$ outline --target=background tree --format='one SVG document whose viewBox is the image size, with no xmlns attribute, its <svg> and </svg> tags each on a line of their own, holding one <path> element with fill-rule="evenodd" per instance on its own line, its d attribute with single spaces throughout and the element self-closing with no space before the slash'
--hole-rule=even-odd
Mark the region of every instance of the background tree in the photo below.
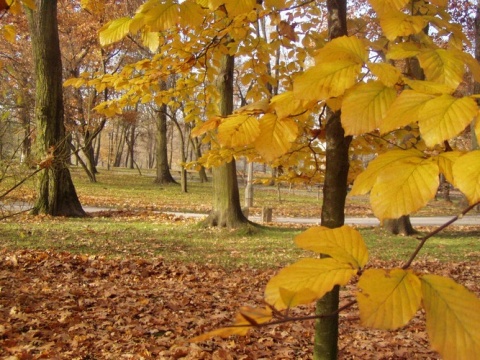
<svg viewBox="0 0 480 360">
<path fill-rule="evenodd" d="M 40 176 L 38 197 L 33 210 L 34 214 L 43 213 L 56 216 L 84 216 L 85 214 L 78 199 L 68 168 L 68 160 L 69 152 L 64 123 L 64 117 L 62 83 L 62 68 L 57 19 L 57 1 L 36 0 L 36 11 L 26 9 L 32 43 L 33 56 L 35 67 L 36 88 L 35 105 L 36 133 L 36 155 L 43 159 L 39 166 L 45 167 Z"/>
</svg>

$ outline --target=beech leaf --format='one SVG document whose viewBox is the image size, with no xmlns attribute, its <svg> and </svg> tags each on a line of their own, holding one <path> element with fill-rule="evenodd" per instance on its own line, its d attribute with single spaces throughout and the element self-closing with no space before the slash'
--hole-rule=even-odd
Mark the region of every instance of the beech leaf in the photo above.
<svg viewBox="0 0 480 360">
<path fill-rule="evenodd" d="M 466 196 L 470 204 L 473 204 L 480 201 L 480 150 L 474 150 L 458 158 L 453 165 L 452 169 L 454 182 L 455 186 Z"/>
<path fill-rule="evenodd" d="M 461 285 L 457 284 L 454 280 L 436 275 L 425 275 L 420 278 L 422 287 L 423 299 L 426 314 L 427 330 L 432 348 L 439 352 L 444 359 L 476 359 L 480 353 L 480 310 L 480 299 Z"/>
<path fill-rule="evenodd" d="M 335 285 L 346 285 L 357 272 L 350 264 L 340 262 L 332 258 L 317 259 L 305 258 L 296 263 L 284 268 L 276 275 L 270 279 L 265 289 L 265 301 L 279 310 L 288 308 L 290 302 L 292 297 L 292 293 L 296 293 L 295 304 L 307 304 L 322 297 L 328 292 L 332 290 Z M 287 301 L 281 296 L 289 293 Z"/>
<path fill-rule="evenodd" d="M 343 226 L 338 228 L 332 229 L 320 226 L 321 227 L 312 227 L 295 237 L 295 241 L 298 247 L 322 254 L 328 255 L 340 262 L 344 262 L 350 264 L 353 268 L 360 269 L 364 267 L 368 260 L 368 251 L 361 235 L 358 231 L 348 226 Z"/>
<path fill-rule="evenodd" d="M 410 270 L 395 269 L 390 270 L 380 269 L 371 269 L 365 271 L 360 278 L 358 286 L 361 291 L 357 293 L 357 299 L 359 307 L 361 323 L 365 326 L 381 329 L 395 329 L 404 325 L 410 320 L 420 307 L 421 299 L 421 286 L 420 281 L 416 275 Z"/>
</svg>

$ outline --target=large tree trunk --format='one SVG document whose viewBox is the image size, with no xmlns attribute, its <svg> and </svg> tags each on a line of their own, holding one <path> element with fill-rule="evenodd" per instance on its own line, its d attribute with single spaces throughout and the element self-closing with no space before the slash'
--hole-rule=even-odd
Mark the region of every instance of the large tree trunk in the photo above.
<svg viewBox="0 0 480 360">
<path fill-rule="evenodd" d="M 167 126 L 167 105 L 162 105 L 160 109 L 157 113 L 157 136 L 156 159 L 156 176 L 155 183 L 162 184 L 175 184 L 177 183 L 171 174 L 169 166 L 168 157 L 168 153 Z"/>
<path fill-rule="evenodd" d="M 250 222 L 244 215 L 241 209 L 235 159 L 230 162 L 212 169 L 214 194 L 213 209 L 205 221 L 205 224 L 209 226 L 216 226 L 232 228 L 237 228 Z M 219 106 L 221 116 L 229 116 L 233 111 L 233 88 L 234 66 L 234 57 L 229 55 L 224 55 L 222 59 L 222 63 L 217 85 L 221 97 Z"/>
<path fill-rule="evenodd" d="M 326 126 L 326 165 L 323 194 L 323 201 L 321 219 L 321 224 L 329 228 L 335 228 L 344 225 L 344 213 L 347 190 L 347 179 L 349 167 L 349 158 L 348 153 L 351 137 L 345 137 L 341 122 L 341 112 L 329 113 Z M 338 351 L 338 314 L 316 320 L 315 327 L 314 360 L 327 359 L 331 360 L 337 359 Z M 346 17 L 346 0 L 327 0 L 329 37 L 333 39 L 347 34 Z M 316 303 L 316 314 L 320 315 L 333 314 L 338 310 L 339 302 L 339 287 L 337 286 Z"/>
<path fill-rule="evenodd" d="M 398 235 L 398 234 L 408 236 L 416 234 L 417 232 L 413 227 L 411 223 L 410 218 L 407 214 L 397 219 L 387 219 L 383 220 L 382 225 L 385 230 L 393 234 Z"/>
<path fill-rule="evenodd" d="M 62 67 L 58 33 L 57 14 L 57 1 L 51 0 L 36 0 L 36 11 L 26 9 L 28 18 L 35 66 L 36 86 L 35 118 L 37 126 L 36 146 L 37 150 L 37 155 L 43 158 L 51 154 L 53 158 L 52 162 L 44 161 L 42 166 L 46 168 L 41 172 L 39 186 L 39 195 L 34 207 L 33 214 L 43 213 L 55 216 L 86 216 L 78 199 L 67 164 L 68 162 L 69 151 L 65 132 L 62 85 Z"/>
</svg>

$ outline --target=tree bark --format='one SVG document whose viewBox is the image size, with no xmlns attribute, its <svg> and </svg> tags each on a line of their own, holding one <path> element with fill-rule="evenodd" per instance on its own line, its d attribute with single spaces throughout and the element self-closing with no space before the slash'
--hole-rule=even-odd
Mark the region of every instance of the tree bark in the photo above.
<svg viewBox="0 0 480 360">
<path fill-rule="evenodd" d="M 175 184 L 177 183 L 171 174 L 169 166 L 168 157 L 168 150 L 167 143 L 168 145 L 167 134 L 167 105 L 163 104 L 157 114 L 157 136 L 156 159 L 156 178 L 154 182 L 158 184 Z"/>
<path fill-rule="evenodd" d="M 398 234 L 406 236 L 417 234 L 417 231 L 413 227 L 411 223 L 410 218 L 407 214 L 397 219 L 386 219 L 383 221 L 382 226 L 385 230 L 395 235 L 399 235 Z"/>
<path fill-rule="evenodd" d="M 326 127 L 326 165 L 323 194 L 323 201 L 321 219 L 321 224 L 329 228 L 335 228 L 344 225 L 345 217 L 344 213 L 347 190 L 347 179 L 349 167 L 349 157 L 348 153 L 351 137 L 345 137 L 341 122 L 341 112 L 329 112 Z M 314 360 L 330 360 L 337 359 L 338 353 L 338 314 L 318 319 L 315 324 Z M 346 15 L 346 0 L 327 0 L 329 35 L 330 40 L 347 34 Z M 339 306 L 339 287 L 337 286 L 316 303 L 316 315 L 335 314 Z"/>
<path fill-rule="evenodd" d="M 86 216 L 78 199 L 67 164 L 68 164 L 69 151 L 64 123 L 64 115 L 62 85 L 62 68 L 57 19 L 57 1 L 51 0 L 36 0 L 36 11 L 26 10 L 32 42 L 33 55 L 35 64 L 36 87 L 35 118 L 37 128 L 36 145 L 37 155 L 43 158 L 50 155 L 54 157 L 51 162 L 44 162 L 40 166 L 45 167 L 40 176 L 38 198 L 34 206 L 33 214 L 43 213 L 55 216 Z"/>
<path fill-rule="evenodd" d="M 212 173 L 213 177 L 213 189 L 214 193 L 213 206 L 213 210 L 207 218 L 204 223 L 209 226 L 215 226 L 231 228 L 237 228 L 250 223 L 244 215 L 241 208 L 235 161 L 234 158 L 232 161 L 214 168 Z M 220 112 L 221 116 L 229 116 L 233 111 L 233 89 L 234 67 L 234 57 L 229 55 L 223 55 L 220 73 L 218 79 L 217 85 L 220 96 Z"/>
</svg>

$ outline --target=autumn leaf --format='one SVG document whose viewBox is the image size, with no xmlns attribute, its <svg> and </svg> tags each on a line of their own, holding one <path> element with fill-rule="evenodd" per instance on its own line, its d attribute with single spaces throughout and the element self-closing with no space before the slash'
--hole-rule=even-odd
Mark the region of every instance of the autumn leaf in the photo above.
<svg viewBox="0 0 480 360">
<path fill-rule="evenodd" d="M 475 359 L 480 353 L 480 313 L 480 300 L 472 293 L 451 279 L 435 275 L 425 275 L 420 278 L 423 297 L 423 302 L 426 314 L 427 330 L 432 348 L 439 352 L 444 359 Z"/>
<path fill-rule="evenodd" d="M 318 253 L 328 255 L 340 262 L 349 263 L 354 269 L 360 269 L 364 267 L 368 260 L 368 251 L 360 233 L 356 230 L 348 226 L 343 226 L 338 228 L 332 229 L 321 227 L 312 227 L 295 237 L 295 241 L 298 247 Z"/>
<path fill-rule="evenodd" d="M 458 52 L 452 50 L 438 49 L 421 52 L 417 57 L 425 74 L 426 80 L 439 83 L 444 84 L 455 90 L 463 80 L 463 76 L 465 71 L 465 64 Z"/>
<path fill-rule="evenodd" d="M 346 135 L 359 135 L 373 131 L 378 128 L 382 120 L 386 115 L 388 109 L 396 98 L 396 89 L 386 86 L 381 82 L 377 82 L 360 83 L 348 91 L 344 98 L 342 105 L 342 114 L 341 119 Z"/>
<path fill-rule="evenodd" d="M 480 150 L 475 150 L 459 157 L 454 163 L 452 168 L 454 184 L 467 198 L 470 204 L 473 204 L 480 201 Z"/>
<path fill-rule="evenodd" d="M 220 337 L 225 338 L 234 335 L 244 336 L 254 327 L 260 324 L 268 322 L 272 319 L 272 311 L 269 307 L 263 308 L 254 308 L 245 306 L 241 308 L 236 315 L 234 323 L 228 327 L 219 328 L 190 339 L 191 342 L 200 342 L 216 337 Z"/>
<path fill-rule="evenodd" d="M 381 133 L 386 133 L 393 130 L 410 124 L 418 120 L 420 112 L 428 101 L 434 98 L 434 95 L 426 94 L 411 90 L 404 90 L 391 105 L 382 121 L 381 120 L 380 129 Z"/>
<path fill-rule="evenodd" d="M 106 46 L 121 40 L 129 33 L 130 25 L 132 20 L 128 17 L 123 17 L 111 21 L 106 24 L 100 31 L 99 36 L 99 41 L 102 46 Z"/>
<path fill-rule="evenodd" d="M 449 151 L 439 154 L 436 158 L 439 166 L 440 172 L 444 175 L 446 180 L 451 184 L 455 186 L 453 171 L 453 165 L 463 153 L 459 151 Z"/>
<path fill-rule="evenodd" d="M 346 90 L 354 85 L 361 70 L 368 57 L 365 45 L 361 40 L 355 37 L 349 37 L 345 36 L 334 39 L 321 49 L 316 56 L 316 64 L 297 77 L 294 81 L 294 93 L 296 98 L 312 101 L 318 101 L 342 95 Z"/>
<path fill-rule="evenodd" d="M 473 99 L 465 97 L 463 98 L 458 98 L 445 94 L 426 102 L 419 112 L 418 116 L 420 132 L 427 146 L 433 146 L 441 143 L 445 140 L 452 138 L 459 134 L 471 122 L 478 112 L 478 108 L 476 103 Z"/>
<path fill-rule="evenodd" d="M 256 140 L 260 133 L 259 121 L 255 116 L 238 114 L 225 118 L 218 127 L 218 140 L 221 145 L 227 147 L 236 147 L 247 146 Z"/>
<path fill-rule="evenodd" d="M 396 10 L 397 11 L 402 9 L 409 1 L 407 0 L 371 0 L 369 1 L 375 12 L 381 16 L 392 11 L 392 10 Z"/>
<path fill-rule="evenodd" d="M 405 14 L 399 11 L 395 12 L 391 12 L 383 15 L 380 19 L 380 24 L 388 40 L 394 40 L 398 37 L 403 36 L 407 36 L 416 34 L 423 30 L 427 22 L 425 18 L 421 16 L 414 16 Z"/>
<path fill-rule="evenodd" d="M 391 87 L 398 83 L 401 75 L 400 70 L 390 64 L 386 63 L 367 63 L 368 67 L 372 74 L 376 76 L 385 86 L 389 86 Z"/>
<path fill-rule="evenodd" d="M 295 304 L 306 304 L 310 303 L 316 299 L 323 297 L 326 293 L 332 290 L 335 285 L 345 285 L 357 271 L 349 264 L 338 261 L 332 258 L 316 259 L 305 258 L 292 265 L 284 268 L 276 275 L 270 279 L 265 289 L 265 301 L 279 310 L 288 308 L 290 302 L 292 298 L 292 293 L 296 293 Z M 282 298 L 282 294 L 289 294 L 286 299 Z"/>
<path fill-rule="evenodd" d="M 371 191 L 370 198 L 372 209 L 376 217 L 380 219 L 395 219 L 405 215 L 412 214 L 427 204 L 435 195 L 438 188 L 439 181 L 438 177 L 439 173 L 439 169 L 437 163 L 431 158 L 425 159 L 418 157 L 411 157 L 398 160 L 390 165 L 378 174 L 378 178 Z"/>
<path fill-rule="evenodd" d="M 364 195 L 371 191 L 377 180 L 380 173 L 385 171 L 393 164 L 398 161 L 412 157 L 422 157 L 423 153 L 414 149 L 408 150 L 393 150 L 380 155 L 369 163 L 367 169 L 360 174 L 355 180 L 352 188 L 349 194 L 352 195 Z"/>
<path fill-rule="evenodd" d="M 272 161 L 284 154 L 289 150 L 298 133 L 298 128 L 293 119 L 280 119 L 274 114 L 266 114 L 260 118 L 260 133 L 259 135 L 254 143 L 255 148 L 266 161 Z"/>
<path fill-rule="evenodd" d="M 365 326 L 381 329 L 395 329 L 405 325 L 410 320 L 420 307 L 421 299 L 421 286 L 420 281 L 416 275 L 410 270 L 394 269 L 390 270 L 380 269 L 369 269 L 364 272 L 360 278 L 358 285 L 360 291 L 356 294 L 359 307 L 361 323 Z"/>
</svg>

